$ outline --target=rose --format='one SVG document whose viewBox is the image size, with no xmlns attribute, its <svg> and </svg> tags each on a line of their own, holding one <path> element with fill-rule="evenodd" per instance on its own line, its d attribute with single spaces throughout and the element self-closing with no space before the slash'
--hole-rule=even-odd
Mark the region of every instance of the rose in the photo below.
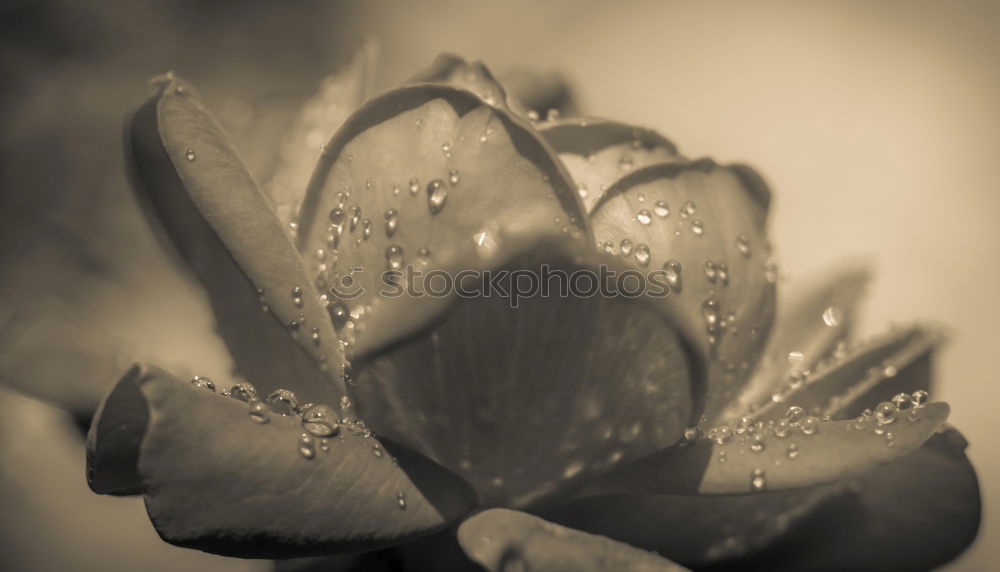
<svg viewBox="0 0 1000 572">
<path fill-rule="evenodd" d="M 87 479 L 97 493 L 143 494 L 153 524 L 168 542 L 232 556 L 275 557 L 365 552 L 396 545 L 395 556 L 411 562 L 434 555 L 438 568 L 473 561 L 489 569 L 668 568 L 671 560 L 696 567 L 745 559 L 782 567 L 930 567 L 952 558 L 972 540 L 978 525 L 978 487 L 944 403 L 927 403 L 925 366 L 941 337 L 935 328 L 911 326 L 860 345 L 844 345 L 867 271 L 851 265 L 783 311 L 774 330 L 776 269 L 764 231 L 771 193 L 752 169 L 684 159 L 670 142 L 652 131 L 593 119 L 539 118 L 480 66 L 445 56 L 409 85 L 372 97 L 349 117 L 339 96 L 362 84 L 354 75 L 328 85 L 306 110 L 282 151 L 283 165 L 262 192 L 191 87 L 171 74 L 154 81 L 152 98 L 130 117 L 125 140 L 135 187 L 169 241 L 202 282 L 240 374 L 254 385 L 196 378 L 188 384 L 152 366 L 135 366 L 117 383 L 90 427 Z M 344 269 L 394 270 L 410 263 L 445 271 L 621 268 L 664 270 L 673 292 L 665 298 L 529 297 L 514 308 L 494 295 L 468 299 L 378 298 L 374 272 L 344 273 Z M 358 298 L 338 300 L 330 290 L 348 277 L 362 286 Z M 319 163 L 306 185 L 305 167 L 319 154 Z M 321 152 L 307 148 L 337 131 Z"/>
</svg>

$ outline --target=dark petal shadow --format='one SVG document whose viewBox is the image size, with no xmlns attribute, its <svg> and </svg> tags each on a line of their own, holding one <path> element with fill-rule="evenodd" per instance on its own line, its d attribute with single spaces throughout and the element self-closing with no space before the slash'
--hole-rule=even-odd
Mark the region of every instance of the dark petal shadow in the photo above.
<svg viewBox="0 0 1000 572">
<path fill-rule="evenodd" d="M 467 513 L 475 496 L 464 481 L 412 451 L 372 436 L 355 425 L 347 424 L 325 444 L 317 437 L 304 445 L 299 438 L 305 434 L 297 418 L 271 414 L 264 424 L 253 421 L 247 404 L 175 379 L 160 370 L 139 366 L 121 381 L 104 405 L 88 439 L 88 478 L 95 492 L 119 492 L 140 487 L 151 519 L 162 537 L 173 544 L 231 556 L 273 558 L 370 550 L 435 532 Z M 138 409 L 148 411 L 145 426 Z"/>
</svg>

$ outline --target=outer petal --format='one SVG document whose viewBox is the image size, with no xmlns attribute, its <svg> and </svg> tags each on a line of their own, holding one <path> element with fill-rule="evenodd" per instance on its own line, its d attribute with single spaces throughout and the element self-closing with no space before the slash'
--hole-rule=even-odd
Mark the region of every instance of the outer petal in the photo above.
<svg viewBox="0 0 1000 572">
<path fill-rule="evenodd" d="M 579 111 L 571 86 L 561 74 L 550 72 L 542 72 L 525 69 L 515 69 L 502 75 L 502 82 L 510 93 L 523 103 L 525 107 L 538 113 L 543 117 L 548 116 L 554 110 L 562 116 L 577 115 Z"/>
<path fill-rule="evenodd" d="M 589 213 L 601 198 L 620 178 L 641 167 L 661 163 L 681 162 L 685 160 L 678 152 L 676 146 L 658 133 L 648 128 L 638 127 L 601 119 L 584 118 L 542 122 L 538 127 L 540 133 L 559 155 L 560 160 L 565 164 L 576 184 L 577 189 Z"/>
<path fill-rule="evenodd" d="M 0 553 L 0 567 L 4 570 L 98 570 L 110 572 L 132 572 L 139 569 L 157 572 L 172 572 L 178 570 L 214 572 L 267 570 L 259 563 L 225 558 L 182 549 L 163 543 L 151 526 L 139 499 L 100 497 L 92 493 L 80 478 L 80 462 L 84 454 L 84 442 L 68 413 L 0 386 L 0 487 L 5 493 L 0 507 L 0 529 L 4 530 Z"/>
<path fill-rule="evenodd" d="M 529 111 L 514 95 L 509 93 L 484 64 L 478 61 L 470 63 L 455 54 L 443 53 L 437 57 L 430 67 L 410 80 L 415 83 L 432 83 L 449 85 L 471 91 L 481 98 L 485 103 L 511 112 L 524 119 L 528 119 Z"/>
<path fill-rule="evenodd" d="M 582 494 L 597 494 L 643 492 L 666 494 L 725 494 L 784 489 L 827 483 L 859 475 L 878 465 L 895 459 L 918 448 L 945 424 L 950 408 L 944 403 L 932 403 L 920 409 L 912 409 L 890 425 L 858 427 L 853 420 L 817 422 L 815 431 L 805 434 L 796 428 L 791 435 L 782 437 L 765 430 L 752 439 L 733 439 L 721 444 L 709 439 L 701 439 L 687 445 L 660 452 L 603 476 L 589 486 Z"/>
<path fill-rule="evenodd" d="M 754 172 L 744 167 L 721 167 L 706 159 L 692 163 L 656 165 L 639 169 L 619 180 L 592 210 L 591 219 L 598 248 L 619 254 L 630 264 L 639 269 L 663 269 L 671 279 L 672 291 L 662 302 L 706 361 L 708 383 L 695 389 L 696 407 L 692 425 L 702 416 L 712 419 L 740 388 L 763 349 L 774 316 L 775 276 L 765 229 L 767 211 L 766 188 Z"/>
<path fill-rule="evenodd" d="M 297 252 L 224 134 L 189 87 L 170 75 L 155 83 L 155 95 L 134 114 L 126 128 L 126 151 L 131 160 L 133 179 L 139 195 L 208 292 L 222 334 L 242 373 L 261 389 L 298 384 L 316 396 L 337 394 L 343 370 L 342 350 Z M 318 371 L 329 361 L 329 376 Z"/>
<path fill-rule="evenodd" d="M 377 440 L 355 423 L 346 425 L 326 445 L 317 437 L 304 444 L 299 419 L 272 414 L 264 424 L 252 420 L 246 404 L 174 379 L 163 372 L 137 366 L 118 384 L 94 420 L 88 442 L 88 480 L 96 492 L 122 491 L 129 483 L 141 486 L 150 516 L 162 537 L 172 543 L 229 555 L 260 557 L 292 556 L 375 548 L 438 530 L 470 509 L 472 498 L 471 490 L 458 478 L 409 450 Z"/>
<path fill-rule="evenodd" d="M 683 568 L 659 556 L 610 539 L 566 528 L 524 513 L 505 509 L 490 509 L 468 519 L 458 528 L 458 540 L 469 557 L 491 572 L 498 572 L 512 570 L 537 570 L 574 572 L 610 570 L 651 571 L 681 571 Z"/>
<path fill-rule="evenodd" d="M 735 496 L 681 496 L 659 495 L 612 496 L 584 498 L 551 512 L 547 517 L 565 525 L 608 536 L 663 555 L 690 566 L 703 567 L 724 562 L 723 567 L 769 570 L 845 570 L 850 569 L 905 570 L 934 568 L 955 556 L 974 539 L 979 520 L 979 500 L 975 474 L 962 452 L 961 438 L 951 430 L 933 437 L 919 449 L 888 464 L 877 467 L 854 480 L 817 487 Z"/>
<path fill-rule="evenodd" d="M 838 343 L 846 343 L 852 325 L 856 320 L 859 304 L 870 278 L 870 271 L 865 263 L 853 262 L 844 264 L 796 292 L 780 301 L 773 329 L 761 362 L 750 379 L 713 423 L 734 418 L 769 400 L 781 402 L 792 388 L 804 382 L 813 369 L 833 356 Z"/>
</svg>

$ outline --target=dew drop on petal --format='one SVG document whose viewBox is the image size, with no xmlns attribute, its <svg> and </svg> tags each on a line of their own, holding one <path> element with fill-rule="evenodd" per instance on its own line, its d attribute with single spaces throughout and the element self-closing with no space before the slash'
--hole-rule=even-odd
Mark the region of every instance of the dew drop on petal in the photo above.
<svg viewBox="0 0 1000 572">
<path fill-rule="evenodd" d="M 704 231 L 704 226 L 701 220 L 692 220 L 691 225 L 691 231 L 697 236 L 701 236 Z"/>
<path fill-rule="evenodd" d="M 898 407 L 893 402 L 880 402 L 875 409 L 875 416 L 880 425 L 892 424 L 896 419 L 899 411 Z"/>
<path fill-rule="evenodd" d="M 736 247 L 739 252 L 748 258 L 751 254 L 750 240 L 748 236 L 744 234 L 738 236 L 736 243 Z"/>
<path fill-rule="evenodd" d="M 808 416 L 799 422 L 799 430 L 806 435 L 814 435 L 819 429 L 819 419 L 814 416 Z"/>
<path fill-rule="evenodd" d="M 449 181 L 451 185 L 457 185 L 460 180 L 460 175 L 458 169 L 451 169 L 449 172 Z"/>
<path fill-rule="evenodd" d="M 910 394 L 902 393 L 898 393 L 892 397 L 891 402 L 897 407 L 899 411 L 907 410 L 913 405 L 913 401 Z"/>
<path fill-rule="evenodd" d="M 402 490 L 397 493 L 397 504 L 400 509 L 404 511 L 407 507 L 406 495 Z"/>
<path fill-rule="evenodd" d="M 385 228 L 385 233 L 387 237 L 392 237 L 395 233 L 398 227 L 399 217 L 397 212 L 394 208 L 389 208 L 384 212 Z"/>
<path fill-rule="evenodd" d="M 304 410 L 301 417 L 301 422 L 302 428 L 310 434 L 316 437 L 330 437 L 336 435 L 339 431 L 338 413 L 331 407 L 324 404 L 316 404 Z"/>
<path fill-rule="evenodd" d="M 409 182 L 409 191 L 411 195 L 416 195 L 419 191 L 420 187 L 419 178 L 411 178 Z"/>
<path fill-rule="evenodd" d="M 388 246 L 385 252 L 385 256 L 387 264 L 387 269 L 392 270 L 400 270 L 403 265 L 403 257 L 404 253 L 402 248 L 398 245 L 393 244 L 393 245 Z"/>
<path fill-rule="evenodd" d="M 680 215 L 684 220 L 695 214 L 696 211 L 694 203 L 690 201 L 686 201 L 682 206 L 680 211 Z"/>
<path fill-rule="evenodd" d="M 790 444 L 787 449 L 787 457 L 790 459 L 796 459 L 799 455 L 800 452 L 798 446 L 795 444 Z"/>
<path fill-rule="evenodd" d="M 312 459 L 315 455 L 315 440 L 310 434 L 303 434 L 299 437 L 298 444 L 298 450 L 301 456 L 306 459 Z"/>
<path fill-rule="evenodd" d="M 647 266 L 649 263 L 651 255 L 649 246 L 645 243 L 641 243 L 635 246 L 635 258 L 638 263 L 642 266 Z"/>
<path fill-rule="evenodd" d="M 254 401 L 249 403 L 248 416 L 249 414 L 250 419 L 259 424 L 267 423 L 269 420 L 269 413 L 266 405 L 260 401 Z"/>
<path fill-rule="evenodd" d="M 843 316 L 843 312 L 838 308 L 832 306 L 825 309 L 822 315 L 823 322 L 830 327 L 836 327 L 842 322 Z"/>
<path fill-rule="evenodd" d="M 190 162 L 191 162 L 195 161 L 196 157 L 196 152 L 192 149 L 187 149 L 185 153 L 185 159 Z"/>
<path fill-rule="evenodd" d="M 681 275 L 681 265 L 679 261 L 675 259 L 671 259 L 664 263 L 663 269 L 666 274 L 666 279 L 673 292 L 680 292 L 682 284 Z"/>
<path fill-rule="evenodd" d="M 669 216 L 670 212 L 668 204 L 664 200 L 659 200 L 655 202 L 653 211 L 657 216 L 661 218 L 665 218 Z"/>
<path fill-rule="evenodd" d="M 766 486 L 766 480 L 764 470 L 755 467 L 751 474 L 751 480 L 750 482 L 751 490 L 757 492 L 765 490 Z"/>
<path fill-rule="evenodd" d="M 203 376 L 196 376 L 191 380 L 191 384 L 201 389 L 205 389 L 215 393 L 216 389 L 214 383 L 211 379 Z"/>
<path fill-rule="evenodd" d="M 620 252 L 623 257 L 627 257 L 631 255 L 633 247 L 631 240 L 627 238 L 621 240 L 619 247 Z"/>
<path fill-rule="evenodd" d="M 293 414 L 298 406 L 298 399 L 292 391 L 282 389 L 278 389 L 270 394 L 265 401 L 266 404 L 271 411 L 280 415 L 288 416 Z"/>
<path fill-rule="evenodd" d="M 925 406 L 928 402 L 929 398 L 929 393 L 925 390 L 918 390 L 913 392 L 911 396 L 912 402 L 914 408 L 921 408 Z"/>
<path fill-rule="evenodd" d="M 733 429 L 726 425 L 714 427 L 707 432 L 706 436 L 718 445 L 724 445 L 732 439 L 733 435 Z"/>
<path fill-rule="evenodd" d="M 438 179 L 434 179 L 427 185 L 428 207 L 432 214 L 437 214 L 443 209 L 447 200 L 448 192 L 443 180 Z"/>
<path fill-rule="evenodd" d="M 248 382 L 240 382 L 233 385 L 230 390 L 229 397 L 248 403 L 258 400 L 256 388 Z"/>
<path fill-rule="evenodd" d="M 649 225 L 652 221 L 652 217 L 650 211 L 647 209 L 640 209 L 637 214 L 637 221 L 644 225 Z"/>
</svg>

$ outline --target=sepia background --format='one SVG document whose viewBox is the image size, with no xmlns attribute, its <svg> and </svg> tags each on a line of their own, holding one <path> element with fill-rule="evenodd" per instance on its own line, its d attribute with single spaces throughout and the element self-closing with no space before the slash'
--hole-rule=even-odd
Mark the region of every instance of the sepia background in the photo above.
<svg viewBox="0 0 1000 572">
<path fill-rule="evenodd" d="M 752 163 L 767 177 L 775 195 L 770 229 L 787 284 L 851 255 L 867 255 L 877 270 L 861 332 L 873 334 L 893 321 L 938 320 L 953 329 L 953 341 L 938 358 L 935 397 L 952 403 L 952 421 L 968 438 L 985 499 L 981 538 L 950 570 L 990 569 L 1000 541 L 1000 455 L 993 446 L 1000 424 L 995 397 L 1000 330 L 1000 183 L 1000 5 L 995 2 L 503 2 L 247 2 L 238 6 L 203 2 L 80 2 L 14 0 L 0 4 L 0 65 L 6 86 L 0 96 L 3 283 L 0 340 L 25 320 L 10 313 L 10 300 L 29 300 L 40 330 L 18 340 L 40 336 L 54 348 L 77 331 L 98 331 L 132 352 L 168 361 L 180 353 L 211 371 L 227 367 L 218 346 L 204 345 L 196 334 L 211 327 L 195 317 L 203 304 L 184 281 L 169 272 L 127 191 L 120 156 L 120 122 L 152 74 L 172 69 L 192 80 L 237 136 L 250 131 L 278 134 L 297 104 L 348 56 L 363 36 L 379 41 L 381 86 L 405 79 L 445 50 L 484 60 L 498 70 L 529 68 L 558 71 L 569 81 L 586 113 L 653 127 L 674 140 L 686 155 Z M 116 557 L 122 569 L 134 569 L 158 540 L 138 504 L 90 495 L 83 480 L 82 449 L 58 411 L 3 390 L 0 396 L 1 485 L 5 493 L 31 479 L 45 485 L 46 494 L 26 495 L 0 508 L 0 529 L 30 546 L 39 530 L 74 530 L 77 536 L 57 550 L 28 549 L 23 556 L 39 563 L 103 561 L 100 546 L 126 535 L 136 550 Z M 112 382 L 80 379 L 78 385 L 24 388 L 36 395 L 85 408 Z M 225 561 L 164 546 L 158 549 L 192 568 L 253 569 L 253 564 Z M 29 360 L 65 376 L 42 352 L 14 357 L 8 347 L 2 359 Z M 252 166 L 267 169 L 268 147 L 242 146 Z M 108 528 L 88 526 L 85 509 L 107 514 Z M 185 319 L 165 324 L 154 316 L 166 306 Z"/>
</svg>

